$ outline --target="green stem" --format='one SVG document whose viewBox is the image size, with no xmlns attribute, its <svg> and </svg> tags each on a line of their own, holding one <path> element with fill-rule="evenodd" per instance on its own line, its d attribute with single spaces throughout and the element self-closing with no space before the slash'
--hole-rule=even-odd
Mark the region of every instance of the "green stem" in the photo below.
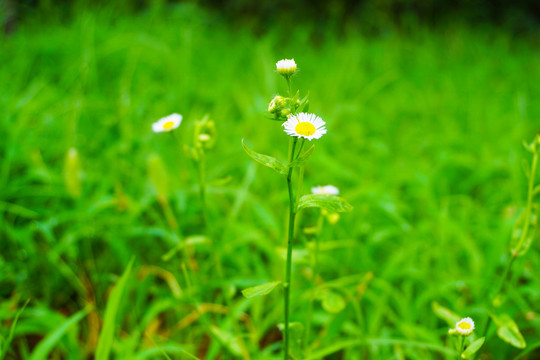
<svg viewBox="0 0 540 360">
<path fill-rule="evenodd" d="M 464 348 L 464 339 L 463 339 L 464 337 L 460 335 L 459 337 L 460 339 L 460 343 L 459 347 L 460 349 L 458 353 L 458 360 L 462 359 L 462 356 L 461 356 L 463 352 Z"/>
<path fill-rule="evenodd" d="M 515 248 L 512 251 L 510 260 L 508 262 L 506 267 L 493 295 L 490 299 L 490 303 L 488 307 L 490 314 L 493 310 L 493 301 L 504 288 L 506 282 L 510 275 L 512 266 L 520 252 L 523 245 L 528 235 L 530 224 L 534 193 L 534 186 L 538 162 L 538 152 L 534 152 L 533 158 L 529 175 L 528 189 L 527 202 L 524 215 L 525 217 L 521 236 L 519 241 Z M 491 323 L 491 317 L 488 313 L 488 319 L 484 331 L 484 336 L 486 336 L 489 330 Z"/>
<path fill-rule="evenodd" d="M 290 167 L 287 176 L 287 182 L 289 197 L 289 221 L 288 238 L 287 249 L 286 272 L 286 280 L 284 288 L 284 313 L 285 318 L 284 325 L 284 360 L 289 360 L 289 323 L 290 301 L 291 276 L 292 268 L 292 254 L 294 235 L 294 225 L 296 213 L 295 208 L 295 202 L 292 183 L 292 176 L 293 168 Z M 294 159 L 295 150 L 298 138 L 293 138 L 291 148 L 289 159 L 291 163 Z"/>
<path fill-rule="evenodd" d="M 512 256 L 506 267 L 493 295 L 490 299 L 489 309 L 489 313 L 493 311 L 493 302 L 498 295 L 502 290 L 507 279 L 508 279 L 510 272 L 512 266 L 516 257 Z M 487 334 L 492 320 L 490 314 L 489 315 L 488 313 L 488 319 L 485 327 L 483 336 L 485 337 Z"/>
<path fill-rule="evenodd" d="M 201 149 L 199 152 L 198 166 L 199 178 L 199 193 L 201 205 L 201 209 L 204 225 L 206 229 L 208 222 L 206 202 L 206 174 L 205 176 L 206 170 L 206 165 L 205 152 Z"/>
<path fill-rule="evenodd" d="M 527 204 L 525 211 L 525 221 L 522 233 L 519 241 L 512 255 L 515 257 L 519 254 L 528 234 L 531 217 L 532 203 L 534 195 L 534 184 L 536 175 L 536 171 L 538 162 L 538 153 L 534 153 L 531 167 L 531 171 L 529 175 L 528 189 Z"/>
<path fill-rule="evenodd" d="M 291 78 L 290 76 L 286 76 L 286 79 L 288 87 L 288 93 L 290 98 L 292 98 L 291 82 Z"/>
</svg>

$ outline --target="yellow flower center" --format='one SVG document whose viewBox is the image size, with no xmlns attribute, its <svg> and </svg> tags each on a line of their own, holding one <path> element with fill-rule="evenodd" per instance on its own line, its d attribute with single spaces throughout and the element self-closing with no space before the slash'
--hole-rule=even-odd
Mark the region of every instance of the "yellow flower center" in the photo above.
<svg viewBox="0 0 540 360">
<path fill-rule="evenodd" d="M 168 130 L 169 130 L 174 126 L 174 122 L 172 121 L 168 121 L 163 124 L 163 129 Z"/>
<path fill-rule="evenodd" d="M 299 135 L 308 136 L 312 135 L 315 133 L 316 129 L 314 125 L 312 123 L 308 122 L 300 122 L 295 126 L 295 130 Z"/>
<path fill-rule="evenodd" d="M 458 324 L 458 327 L 461 329 L 465 330 L 469 330 L 471 329 L 471 325 L 469 323 L 465 322 Z"/>
</svg>

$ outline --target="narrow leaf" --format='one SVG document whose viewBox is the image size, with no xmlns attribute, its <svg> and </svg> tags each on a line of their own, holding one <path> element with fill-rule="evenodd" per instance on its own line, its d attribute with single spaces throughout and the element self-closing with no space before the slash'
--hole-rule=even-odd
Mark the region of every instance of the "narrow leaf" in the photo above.
<svg viewBox="0 0 540 360">
<path fill-rule="evenodd" d="M 48 358 L 49 353 L 53 350 L 55 346 L 67 332 L 70 328 L 76 324 L 86 316 L 91 310 L 93 306 L 88 306 L 81 310 L 70 317 L 66 321 L 61 324 L 54 330 L 45 337 L 35 348 L 30 357 L 29 360 L 44 360 Z"/>
<path fill-rule="evenodd" d="M 0 360 L 4 359 L 7 353 L 10 348 L 11 341 L 13 340 L 14 334 L 15 329 L 18 322 L 19 318 L 26 308 L 27 306 L 30 301 L 30 299 L 28 299 L 25 303 L 22 308 L 18 310 L 11 325 L 9 333 L 7 338 L 3 345 L 3 346 L 0 353 Z"/>
<path fill-rule="evenodd" d="M 517 325 L 514 321 L 509 315 L 505 314 L 498 316 L 491 314 L 492 318 L 495 323 L 498 327 L 497 334 L 500 338 L 514 347 L 522 349 L 526 347 L 526 343 Z"/>
<path fill-rule="evenodd" d="M 258 296 L 264 296 L 268 294 L 272 291 L 279 285 L 281 285 L 281 281 L 274 281 L 276 282 L 272 282 L 265 284 L 260 285 L 242 290 L 243 297 L 250 298 Z"/>
<path fill-rule="evenodd" d="M 432 309 L 436 316 L 437 316 L 448 323 L 447 324 L 451 327 L 455 326 L 457 322 L 461 320 L 461 317 L 457 314 L 446 308 L 442 306 L 436 302 L 432 302 Z"/>
<path fill-rule="evenodd" d="M 292 167 L 297 167 L 305 164 L 305 163 L 313 153 L 315 149 L 315 145 L 312 145 L 311 147 L 302 154 L 296 159 L 287 166 Z"/>
<path fill-rule="evenodd" d="M 242 146 L 245 152 L 252 158 L 257 162 L 272 169 L 281 174 L 287 174 L 288 170 L 288 167 L 275 158 L 270 156 L 258 153 L 250 149 L 245 145 L 244 140 L 242 140 Z"/>
<path fill-rule="evenodd" d="M 477 352 L 483 345 L 485 341 L 485 337 L 483 337 L 476 340 L 468 346 L 462 354 L 462 358 L 465 359 L 469 358 Z"/>
<path fill-rule="evenodd" d="M 103 328 L 98 341 L 95 357 L 96 360 L 107 360 L 110 354 L 113 341 L 116 324 L 116 318 L 126 284 L 130 274 L 134 259 L 132 259 L 110 295 L 105 312 Z"/>
<path fill-rule="evenodd" d="M 331 212 L 349 212 L 353 210 L 353 208 L 347 201 L 340 197 L 334 195 L 318 194 L 309 194 L 301 197 L 298 203 L 297 211 L 310 207 L 317 207 L 325 209 Z"/>
</svg>

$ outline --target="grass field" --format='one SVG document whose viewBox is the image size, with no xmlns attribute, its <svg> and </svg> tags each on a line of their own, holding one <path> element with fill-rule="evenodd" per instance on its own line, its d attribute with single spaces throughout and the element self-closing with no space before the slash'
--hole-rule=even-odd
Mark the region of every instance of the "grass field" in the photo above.
<svg viewBox="0 0 540 360">
<path fill-rule="evenodd" d="M 339 37 L 330 29 L 301 25 L 275 28 L 257 37 L 239 25 L 226 24 L 215 14 L 184 4 L 165 11 L 122 16 L 111 10 L 81 11 L 71 20 L 61 22 L 36 13 L 20 24 L 18 32 L 0 39 L 0 357 L 8 359 L 280 359 L 281 335 L 276 325 L 283 322 L 283 301 L 280 288 L 263 297 L 244 298 L 240 290 L 284 278 L 288 202 L 285 178 L 251 160 L 241 148 L 242 138 L 254 150 L 286 160 L 288 139 L 278 122 L 267 120 L 268 101 L 287 88 L 274 69 L 277 59 L 294 58 L 300 70 L 293 80 L 293 88 L 310 94 L 310 110 L 326 120 L 328 133 L 316 143 L 316 149 L 305 169 L 304 193 L 313 186 L 334 184 L 355 208 L 333 225 L 327 223 L 322 230 L 311 335 L 302 359 L 456 359 L 457 341 L 446 334 L 450 326 L 433 311 L 434 303 L 475 320 L 478 338 L 485 331 L 490 297 L 509 259 L 508 245 L 513 225 L 527 201 L 527 181 L 521 161 L 531 159 L 521 142 L 531 142 L 540 130 L 540 75 L 538 42 L 494 28 L 462 26 L 435 30 L 416 28 L 403 32 L 391 28 L 375 36 L 365 36 L 351 28 Z M 477 359 L 540 359 L 540 260 L 538 240 L 526 255 L 517 259 L 494 311 L 511 315 L 528 345 L 519 350 L 498 338 L 493 326 Z M 292 320 L 305 325 L 312 293 L 314 236 L 308 231 L 317 223 L 318 209 L 307 209 L 298 218 L 293 269 Z M 194 123 L 207 115 L 217 124 L 217 142 L 206 158 L 208 226 L 204 227 L 196 168 L 183 149 L 192 144 Z M 152 133 L 151 123 L 175 111 L 185 118 L 173 135 Z"/>
</svg>

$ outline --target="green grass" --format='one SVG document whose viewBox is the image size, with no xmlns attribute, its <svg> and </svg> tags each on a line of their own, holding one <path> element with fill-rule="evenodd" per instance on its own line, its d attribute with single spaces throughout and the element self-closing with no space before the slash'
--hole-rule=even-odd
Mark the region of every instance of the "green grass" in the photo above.
<svg viewBox="0 0 540 360">
<path fill-rule="evenodd" d="M 233 359 L 279 359 L 280 335 L 276 325 L 283 321 L 281 289 L 261 298 L 245 299 L 241 289 L 284 278 L 282 253 L 286 239 L 287 197 L 285 178 L 253 162 L 241 149 L 242 137 L 252 149 L 286 160 L 288 139 L 278 123 L 267 120 L 265 111 L 272 96 L 287 89 L 273 68 L 277 59 L 294 57 L 300 69 L 292 86 L 310 94 L 311 110 L 327 121 L 328 134 L 319 141 L 306 169 L 304 189 L 333 183 L 356 209 L 323 231 L 319 286 L 331 288 L 346 299 L 346 309 L 334 315 L 315 302 L 312 359 L 453 359 L 456 344 L 446 336 L 449 327 L 431 311 L 434 301 L 461 315 L 475 318 L 480 335 L 486 320 L 486 298 L 503 270 L 512 226 L 526 198 L 522 140 L 531 141 L 540 129 L 540 70 L 537 44 L 498 29 L 457 27 L 443 30 L 390 31 L 368 38 L 351 29 L 341 38 L 328 31 L 322 41 L 311 41 L 326 30 L 302 26 L 272 29 L 257 37 L 238 26 L 226 25 L 215 15 L 186 4 L 165 11 L 122 16 L 110 10 L 83 11 L 67 22 L 29 18 L 14 35 L 0 39 L 0 331 L 0 347 L 9 336 L 11 322 L 29 297 L 31 301 L 17 323 L 6 359 L 45 358 L 50 350 L 50 359 L 82 359 L 95 353 L 98 342 L 110 343 L 113 358 Z M 528 254 L 517 261 L 501 310 L 514 316 L 529 346 L 537 345 L 540 334 L 540 259 L 537 240 Z M 207 158 L 209 237 L 196 237 L 203 232 L 196 171 L 180 146 L 191 143 L 194 122 L 207 114 L 216 122 L 219 140 Z M 299 219 L 298 259 L 294 264 L 292 321 L 305 322 L 310 294 L 310 264 L 303 256 L 312 239 L 301 230 L 314 225 L 318 212 L 307 209 Z M 81 196 L 73 199 L 65 185 L 65 157 L 71 147 L 78 149 L 82 173 Z M 151 122 L 173 112 L 183 113 L 184 121 L 174 136 L 151 133 Z M 484 348 L 490 359 L 512 359 L 521 352 L 491 335 Z M 113 290 L 132 257 L 136 260 L 122 290 Z M 168 220 L 156 189 L 156 176 L 171 212 Z M 224 279 L 216 273 L 213 251 L 223 263 Z M 108 301 L 112 300 L 114 313 L 105 319 Z M 532 349 L 524 359 L 535 359 L 539 351 Z M 179 224 L 171 227 L 170 216 Z"/>
</svg>

